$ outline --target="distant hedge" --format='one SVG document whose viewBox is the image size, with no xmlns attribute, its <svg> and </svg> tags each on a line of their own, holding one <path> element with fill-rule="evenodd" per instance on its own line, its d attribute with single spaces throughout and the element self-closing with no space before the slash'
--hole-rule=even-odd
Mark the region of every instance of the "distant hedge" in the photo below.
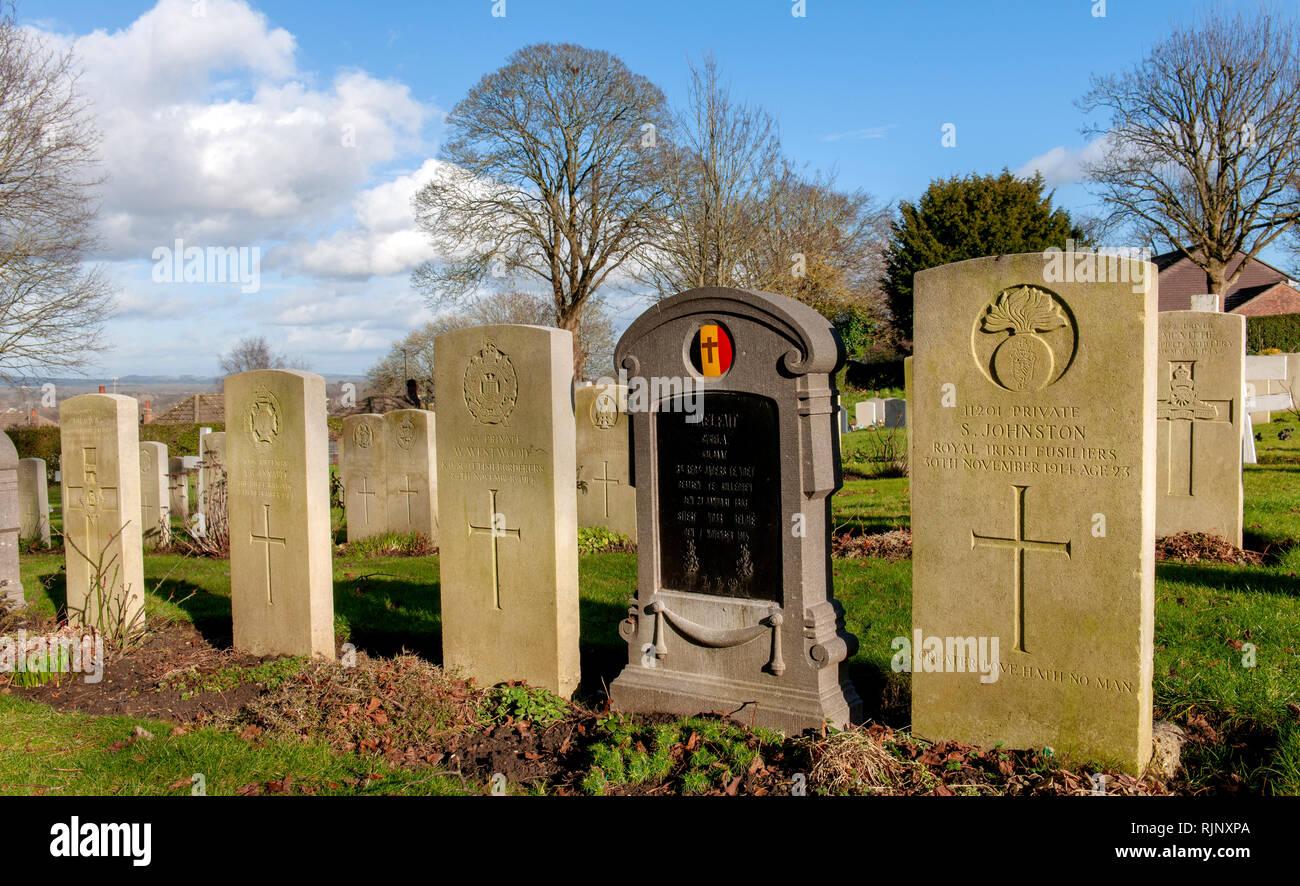
<svg viewBox="0 0 1300 886">
<path fill-rule="evenodd" d="M 860 390 L 874 391 L 884 389 L 902 388 L 904 384 L 903 357 L 898 357 L 893 359 L 879 360 L 868 362 L 853 361 L 848 364 L 846 375 L 847 386 Z"/>
<path fill-rule="evenodd" d="M 60 468 L 60 429 L 56 427 L 32 427 L 18 426 L 4 431 L 13 443 L 19 458 L 43 458 L 46 462 L 46 467 L 52 480 L 53 471 Z"/>
<path fill-rule="evenodd" d="M 1247 345 L 1249 352 L 1257 354 L 1272 347 L 1284 352 L 1291 353 L 1300 352 L 1300 313 L 1263 316 L 1251 316 L 1247 318 Z"/>
<path fill-rule="evenodd" d="M 44 458 L 49 472 L 60 469 L 60 429 L 56 427 L 28 427 L 18 426 L 5 431 L 14 444 L 20 458 Z M 179 424 L 153 424 L 140 426 L 139 440 L 162 442 L 168 446 L 168 456 L 198 455 L 198 424 L 194 423 Z M 214 432 L 224 430 L 224 423 L 205 423 L 203 427 L 211 427 Z"/>
<path fill-rule="evenodd" d="M 224 431 L 224 423 L 212 423 L 152 424 L 140 426 L 140 440 L 161 442 L 167 445 L 169 457 L 189 455 L 198 456 L 198 431 L 200 426 L 209 427 L 215 432 Z"/>
</svg>

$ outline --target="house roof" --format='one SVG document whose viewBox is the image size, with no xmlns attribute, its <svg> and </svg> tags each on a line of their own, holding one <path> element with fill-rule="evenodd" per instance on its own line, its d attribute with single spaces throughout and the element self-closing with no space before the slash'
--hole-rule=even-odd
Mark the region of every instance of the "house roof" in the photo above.
<svg viewBox="0 0 1300 886">
<path fill-rule="evenodd" d="M 1231 312 L 1247 302 L 1279 285 L 1281 281 L 1240 288 L 1232 290 L 1224 301 L 1223 309 L 1225 313 Z"/>
<path fill-rule="evenodd" d="M 1207 293 L 1210 289 L 1206 273 L 1183 251 L 1175 251 L 1152 257 L 1152 262 L 1157 266 L 1159 274 L 1159 311 L 1190 310 L 1192 295 Z M 1252 259 L 1226 294 L 1223 309 L 1228 311 L 1279 283 L 1286 283 L 1290 277 L 1287 273 L 1258 259 Z M 1245 258 L 1244 253 L 1238 253 L 1228 267 L 1228 274 L 1234 273 Z"/>
<path fill-rule="evenodd" d="M 1154 256 L 1150 260 L 1157 265 L 1159 270 L 1163 270 L 1185 258 L 1191 259 L 1186 253 L 1179 249 L 1169 252 Z M 1258 258 L 1254 258 L 1252 263 L 1261 265 L 1284 279 L 1290 279 L 1289 273 Z M 1239 252 L 1237 258 L 1244 254 Z"/>
<path fill-rule="evenodd" d="M 0 413 L 0 428 L 7 429 L 17 427 L 58 427 L 58 422 L 42 414 L 36 409 L 31 409 L 30 413 L 20 409 L 10 409 Z"/>
<path fill-rule="evenodd" d="M 152 423 L 159 424 L 210 423 L 225 423 L 224 395 L 220 393 L 212 394 L 195 394 L 182 400 L 154 418 Z"/>
</svg>

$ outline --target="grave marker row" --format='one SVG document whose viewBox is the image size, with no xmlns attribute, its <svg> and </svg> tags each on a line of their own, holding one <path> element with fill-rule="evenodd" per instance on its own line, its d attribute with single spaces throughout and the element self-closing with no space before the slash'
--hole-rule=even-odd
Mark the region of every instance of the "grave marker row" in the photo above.
<svg viewBox="0 0 1300 886">
<path fill-rule="evenodd" d="M 828 545 L 831 495 L 841 485 L 839 436 L 847 419 L 832 381 L 845 356 L 832 327 L 810 307 L 770 294 L 707 287 L 668 298 L 630 325 L 614 355 L 630 384 L 573 387 L 571 335 L 531 325 L 479 327 L 445 333 L 435 343 L 438 420 L 422 409 L 350 417 L 340 450 L 350 539 L 379 531 L 423 531 L 439 542 L 444 662 L 485 684 L 520 678 L 568 696 L 579 684 L 577 526 L 601 525 L 639 537 L 637 592 L 620 627 L 628 658 L 609 694 L 618 710 L 688 714 L 721 709 L 742 721 L 794 731 L 853 722 L 862 707 L 846 670 L 857 645 L 833 596 Z M 921 272 L 916 278 L 916 356 L 905 361 L 905 398 L 859 403 L 858 425 L 908 428 L 913 542 L 913 730 L 921 737 L 1054 750 L 1139 771 L 1150 756 L 1155 535 L 1193 529 L 1241 540 L 1240 439 L 1246 419 L 1243 319 L 1200 311 L 1157 315 L 1154 267 L 1134 261 L 1120 283 L 1045 283 L 1047 259 L 1037 254 L 978 259 Z M 324 381 L 309 373 L 265 369 L 226 379 L 227 432 L 200 437 L 207 469 L 225 469 L 235 645 L 254 654 L 334 655 Z M 177 498 L 166 490 L 166 449 L 136 441 L 134 399 L 88 394 L 66 401 L 61 409 L 70 609 L 107 624 L 89 571 L 71 552 L 110 550 L 118 569 L 103 591 L 138 612 L 143 586 L 139 552 Z M 0 555 L 7 554 L 6 463 L 0 451 Z M 638 400 L 631 392 L 646 385 L 660 394 Z M 201 493 L 201 513 L 218 499 Z"/>
<path fill-rule="evenodd" d="M 402 409 L 384 415 L 364 414 L 344 418 L 339 461 L 340 478 L 343 485 L 349 541 L 390 532 L 401 533 L 419 532 L 436 545 L 438 538 L 435 416 L 430 410 Z"/>
</svg>

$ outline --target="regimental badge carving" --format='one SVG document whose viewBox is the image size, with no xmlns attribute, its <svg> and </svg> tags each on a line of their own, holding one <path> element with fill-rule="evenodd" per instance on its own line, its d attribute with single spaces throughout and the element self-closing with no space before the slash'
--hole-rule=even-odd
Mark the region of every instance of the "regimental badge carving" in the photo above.
<svg viewBox="0 0 1300 886">
<path fill-rule="evenodd" d="M 410 450 L 415 437 L 415 428 L 413 423 L 409 417 L 403 417 L 395 429 L 395 441 L 401 450 Z"/>
<path fill-rule="evenodd" d="M 609 430 L 615 427 L 618 417 L 617 401 L 614 395 L 608 391 L 603 391 L 593 401 L 590 408 L 590 418 L 593 425 L 598 429 Z"/>
<path fill-rule="evenodd" d="M 369 449 L 373 444 L 373 430 L 369 424 L 363 423 L 359 423 L 354 430 L 354 442 L 360 449 Z"/>
<path fill-rule="evenodd" d="M 1189 420 L 1202 419 L 1212 419 L 1218 416 L 1218 406 L 1198 400 L 1196 386 L 1190 363 L 1171 363 L 1170 389 L 1168 407 L 1161 410 L 1161 417 Z"/>
<path fill-rule="evenodd" d="M 1073 360 L 1077 346 L 1077 332 L 1072 315 L 1060 297 L 1039 286 L 1021 285 L 1004 290 L 982 309 L 976 319 L 972 335 L 973 355 L 982 372 L 998 386 L 1016 393 L 1038 391 L 1055 383 L 1065 374 Z"/>
<path fill-rule="evenodd" d="M 466 406 L 473 417 L 482 424 L 506 424 L 515 407 L 518 396 L 518 382 L 516 372 L 508 355 L 498 349 L 493 342 L 488 341 L 480 351 L 471 358 L 465 374 L 464 395 Z"/>
<path fill-rule="evenodd" d="M 246 428 L 250 438 L 255 444 L 268 445 L 273 442 L 280 432 L 280 405 L 276 396 L 266 388 L 255 391 L 247 415 Z"/>
<path fill-rule="evenodd" d="M 1194 361 L 1170 362 L 1168 398 L 1157 400 L 1157 419 L 1168 424 L 1166 432 L 1168 443 L 1166 490 L 1167 495 L 1190 496 L 1195 494 L 1195 473 L 1192 468 L 1195 461 L 1197 425 L 1208 423 L 1232 423 L 1232 400 L 1208 401 L 1201 400 L 1198 394 Z M 1175 458 L 1175 447 L 1185 450 L 1186 456 Z"/>
<path fill-rule="evenodd" d="M 154 457 L 151 449 L 141 449 L 139 457 L 141 475 L 147 476 L 151 473 L 154 467 Z"/>
</svg>

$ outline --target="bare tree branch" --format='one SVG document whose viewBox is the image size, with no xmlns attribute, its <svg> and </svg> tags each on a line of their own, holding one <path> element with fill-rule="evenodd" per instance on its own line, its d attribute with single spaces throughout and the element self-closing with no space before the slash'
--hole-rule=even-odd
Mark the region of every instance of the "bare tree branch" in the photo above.
<svg viewBox="0 0 1300 886">
<path fill-rule="evenodd" d="M 472 326 L 508 324 L 555 326 L 554 311 L 549 299 L 528 292 L 512 291 L 482 297 L 468 303 L 458 312 L 445 314 L 414 330 L 390 349 L 367 373 L 371 387 L 377 391 L 399 394 L 405 391 L 407 377 L 415 380 L 424 402 L 434 403 L 434 339 L 444 332 Z M 598 294 L 586 301 L 575 337 L 577 347 L 592 376 L 611 373 L 616 338 L 604 301 Z"/>
<path fill-rule="evenodd" d="M 577 331 L 585 304 L 612 273 L 646 249 L 664 204 L 658 132 L 665 130 L 666 111 L 662 92 L 609 53 L 567 44 L 538 44 L 516 51 L 501 69 L 484 77 L 453 109 L 447 120 L 449 137 L 440 154 L 451 166 L 415 195 L 416 220 L 447 260 L 418 268 L 412 282 L 435 306 L 487 288 L 516 288 L 516 276 L 541 282 L 554 304 L 555 326 Z M 575 341 L 575 371 L 582 374 L 582 355 Z"/>
<path fill-rule="evenodd" d="M 99 139 L 87 107 L 76 88 L 77 74 L 71 53 L 59 53 L 47 47 L 38 36 L 17 26 L 12 4 L 0 6 L 0 208 L 0 376 L 10 381 L 22 376 L 81 369 L 104 348 L 101 341 L 102 326 L 113 310 L 113 292 L 102 269 L 82 264 L 98 245 L 94 229 L 99 207 L 93 193 L 102 180 L 95 177 Z"/>
<path fill-rule="evenodd" d="M 686 106 L 674 115 L 673 131 L 666 145 L 665 180 L 669 206 L 639 275 L 662 298 L 691 288 L 707 286 L 743 286 L 740 263 L 760 246 L 764 205 L 780 178 L 782 167 L 781 149 L 775 122 L 764 110 L 734 100 L 711 55 L 705 57 L 703 68 L 690 64 L 691 77 Z"/>
<path fill-rule="evenodd" d="M 1122 74 L 1093 77 L 1091 89 L 1079 102 L 1085 111 L 1106 113 L 1107 123 L 1084 130 L 1106 138 L 1103 158 L 1088 167 L 1089 177 L 1112 208 L 1107 224 L 1128 226 L 1144 240 L 1184 252 L 1206 272 L 1210 291 L 1223 295 L 1234 285 L 1247 261 L 1227 271 L 1238 252 L 1250 259 L 1300 223 L 1300 28 L 1296 20 L 1264 8 L 1252 14 L 1212 12 L 1197 20 L 1192 27 L 1178 29 L 1135 68 Z"/>
</svg>

